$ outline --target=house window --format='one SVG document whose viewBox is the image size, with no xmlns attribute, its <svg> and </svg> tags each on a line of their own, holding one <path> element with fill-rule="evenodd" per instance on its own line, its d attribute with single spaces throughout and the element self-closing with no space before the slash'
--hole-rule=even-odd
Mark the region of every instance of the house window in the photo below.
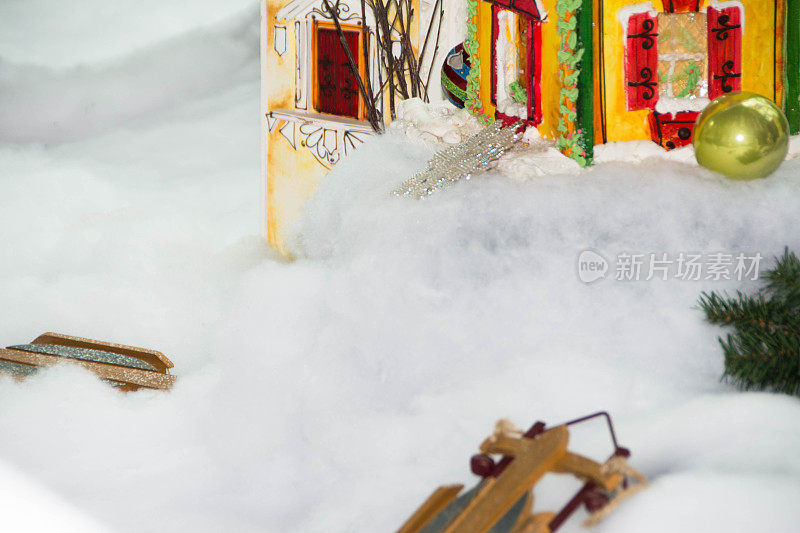
<svg viewBox="0 0 800 533">
<path fill-rule="evenodd" d="M 708 96 L 707 65 L 707 38 L 706 17 L 705 13 L 690 13 L 670 14 L 662 13 L 658 15 L 658 71 L 659 95 L 674 98 L 695 98 Z"/>
<path fill-rule="evenodd" d="M 314 106 L 317 112 L 330 114 L 343 117 L 359 118 L 360 102 L 357 79 L 351 69 L 348 58 L 337 31 L 332 25 L 316 23 L 314 33 Z M 361 61 L 363 54 L 361 50 L 360 28 L 343 27 L 343 33 L 348 48 L 358 68 L 362 70 Z"/>
<path fill-rule="evenodd" d="M 695 111 L 702 109 L 707 101 L 725 93 L 741 90 L 741 36 L 743 15 L 739 2 L 718 2 L 705 13 L 690 11 L 675 13 L 658 13 L 652 10 L 631 14 L 626 21 L 625 77 L 627 110 L 656 109 L 674 111 L 678 110 Z"/>
<path fill-rule="evenodd" d="M 511 118 L 519 118 L 537 123 L 541 122 L 540 99 L 540 80 L 541 72 L 537 65 L 538 47 L 540 43 L 540 22 L 525 13 L 520 13 L 495 5 L 491 8 L 493 13 L 492 36 L 492 69 L 491 73 L 492 87 L 492 101 L 496 106 L 498 114 Z"/>
</svg>

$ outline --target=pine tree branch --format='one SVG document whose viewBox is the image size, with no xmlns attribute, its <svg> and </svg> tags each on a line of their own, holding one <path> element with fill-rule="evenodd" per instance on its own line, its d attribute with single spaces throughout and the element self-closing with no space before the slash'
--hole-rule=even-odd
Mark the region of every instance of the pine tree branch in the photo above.
<svg viewBox="0 0 800 533">
<path fill-rule="evenodd" d="M 786 249 L 783 256 L 776 259 L 776 266 L 762 275 L 768 284 L 763 290 L 753 296 L 737 292 L 735 299 L 712 292 L 700 294 L 699 305 L 704 311 L 709 322 L 722 326 L 734 327 L 734 332 L 719 340 L 725 356 L 725 367 L 723 378 L 745 390 L 772 390 L 800 396 L 800 312 L 797 303 L 800 299 L 800 262 L 795 255 Z"/>
<path fill-rule="evenodd" d="M 723 326 L 732 326 L 745 331 L 759 331 L 767 334 L 784 333 L 800 336 L 800 314 L 787 310 L 785 302 L 780 299 L 767 299 L 761 294 L 749 296 L 737 291 L 737 297 L 725 299 L 716 293 L 709 293 L 703 292 L 699 300 L 700 307 L 706 312 L 707 320 L 711 323 Z"/>
<path fill-rule="evenodd" d="M 763 277 L 767 282 L 767 289 L 771 292 L 782 295 L 796 293 L 800 287 L 800 259 L 786 247 L 783 256 L 776 259 L 776 267 L 764 273 Z"/>
</svg>

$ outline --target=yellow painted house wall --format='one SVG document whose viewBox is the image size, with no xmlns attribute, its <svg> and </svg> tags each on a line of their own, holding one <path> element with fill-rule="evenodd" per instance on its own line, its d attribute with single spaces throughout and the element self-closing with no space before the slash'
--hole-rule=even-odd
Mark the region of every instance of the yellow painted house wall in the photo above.
<svg viewBox="0 0 800 533">
<path fill-rule="evenodd" d="M 480 87 L 478 97 L 483 104 L 484 114 L 490 117 L 494 117 L 496 109 L 491 100 L 491 70 L 492 66 L 491 57 L 492 8 L 492 4 L 486 1 L 478 0 L 477 11 L 474 21 L 477 29 L 475 38 L 478 42 L 479 46 L 480 74 Z"/>
<path fill-rule="evenodd" d="M 556 0 L 541 0 L 540 2 L 548 13 L 547 20 L 541 24 L 542 42 L 541 46 L 542 54 L 541 87 L 542 115 L 542 123 L 537 127 L 542 137 L 551 138 L 556 137 L 559 118 L 559 105 L 561 84 L 558 79 L 559 64 L 557 60 L 557 55 L 560 39 L 557 33 L 556 24 Z"/>
<path fill-rule="evenodd" d="M 268 241 L 282 253 L 287 254 L 286 237 L 291 224 L 298 218 L 306 201 L 316 188 L 321 178 L 328 172 L 308 150 L 295 150 L 282 136 L 278 127 L 267 133 L 266 188 L 266 230 Z M 268 0 L 266 6 L 266 40 L 265 44 L 267 77 L 265 81 L 266 103 L 267 110 L 294 109 L 296 37 L 294 24 L 287 23 L 286 52 L 281 56 L 274 50 L 275 14 L 286 4 L 286 0 Z"/>
<path fill-rule="evenodd" d="M 266 130 L 264 137 L 263 177 L 265 184 L 262 188 L 266 236 L 271 245 L 285 255 L 289 255 L 287 241 L 293 225 L 299 218 L 307 201 L 330 170 L 333 164 L 323 164 L 305 144 L 300 135 L 295 136 L 296 144 L 294 148 L 280 131 L 285 121 L 278 120 L 270 132 L 268 123 L 262 123 Z M 367 122 L 341 118 L 315 113 L 312 94 L 306 94 L 306 109 L 295 109 L 297 40 L 297 27 L 293 20 L 280 20 L 275 16 L 292 0 L 262 0 L 262 86 L 263 112 L 271 117 L 272 111 L 278 114 L 282 111 L 294 116 L 305 115 L 311 123 L 331 121 L 346 125 L 344 129 L 356 132 L 361 142 L 371 131 Z M 281 56 L 274 48 L 276 23 L 286 27 L 286 50 Z M 419 20 L 411 26 L 412 47 L 416 50 L 420 35 Z M 338 140 L 339 155 L 344 158 L 346 141 Z M 412 0 L 413 13 L 420 13 L 420 0 Z M 384 98 L 385 116 L 389 118 L 388 98 Z M 311 41 L 304 46 L 311 47 Z M 313 64 L 306 67 L 313 70 Z"/>
<path fill-rule="evenodd" d="M 600 14 L 603 26 L 595 25 L 596 32 L 602 31 L 602 56 L 596 56 L 595 68 L 595 80 L 599 77 L 604 81 L 604 101 L 605 107 L 606 141 L 622 141 L 651 138 L 647 120 L 650 110 L 627 111 L 624 72 L 625 30 L 617 18 L 620 8 L 641 2 L 626 0 L 598 0 Z M 664 10 L 661 0 L 654 0 L 652 5 L 660 12 Z M 595 129 L 595 144 L 602 143 L 602 132 Z M 595 109 L 595 124 L 597 129 L 601 110 Z"/>
<path fill-rule="evenodd" d="M 627 0 L 596 0 L 596 10 L 603 23 L 595 25 L 595 44 L 602 38 L 603 62 L 599 63 L 601 47 L 595 46 L 595 80 L 605 79 L 605 109 L 607 141 L 622 141 L 651 138 L 647 121 L 649 111 L 627 111 L 625 98 L 624 61 L 624 40 L 625 30 L 616 16 L 622 7 L 642 2 Z M 742 90 L 752 91 L 774 99 L 780 106 L 783 98 L 782 68 L 783 63 L 785 7 L 783 0 L 779 2 L 776 18 L 772 2 L 763 0 L 741 0 L 744 10 L 745 27 L 742 37 Z M 602 142 L 599 120 L 599 109 L 595 109 L 595 144 Z M 663 12 L 662 0 L 653 0 L 653 5 L 658 12 Z M 705 0 L 701 3 L 701 9 L 706 8 L 709 2 Z"/>
<path fill-rule="evenodd" d="M 301 214 L 306 201 L 310 198 L 324 176 L 328 173 L 329 169 L 321 165 L 308 150 L 296 150 L 284 139 L 277 128 L 268 136 L 269 149 L 267 157 L 267 237 L 270 243 L 284 255 L 288 254 L 286 243 L 291 224 L 297 220 Z"/>
</svg>

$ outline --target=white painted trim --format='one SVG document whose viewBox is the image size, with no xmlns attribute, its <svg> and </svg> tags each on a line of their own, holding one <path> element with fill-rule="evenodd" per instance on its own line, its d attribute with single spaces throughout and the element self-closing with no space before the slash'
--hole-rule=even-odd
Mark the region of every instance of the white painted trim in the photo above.
<svg viewBox="0 0 800 533">
<path fill-rule="evenodd" d="M 298 109 L 308 109 L 310 104 L 308 98 L 311 88 L 311 84 L 308 78 L 308 66 L 310 63 L 310 58 L 309 54 L 310 44 L 307 28 L 307 21 L 294 21 L 296 47 L 295 52 L 295 107 Z"/>
<path fill-rule="evenodd" d="M 688 60 L 701 61 L 706 58 L 706 54 L 698 53 L 666 53 L 662 54 L 658 54 L 658 61 L 666 61 L 673 62 L 683 60 Z"/>
<path fill-rule="evenodd" d="M 278 120 L 311 121 L 319 123 L 330 129 L 339 129 L 343 128 L 355 131 L 361 131 L 367 133 L 374 133 L 368 122 L 354 119 L 325 114 L 287 109 L 278 109 L 267 113 Z"/>
<path fill-rule="evenodd" d="M 327 19 L 331 19 L 324 6 L 323 0 L 294 0 L 283 7 L 275 16 L 276 20 L 281 21 L 291 21 L 312 18 Z M 338 6 L 339 22 L 350 24 L 361 22 L 361 7 L 360 0 L 339 0 Z M 374 19 L 372 21 L 371 10 L 366 9 L 367 26 L 374 27 Z M 330 1 L 335 4 L 335 0 Z"/>
<path fill-rule="evenodd" d="M 286 24 L 275 24 L 273 28 L 273 46 L 275 51 L 278 55 L 282 57 L 286 53 L 287 49 L 288 30 Z"/>
<path fill-rule="evenodd" d="M 278 126 L 282 135 L 295 150 L 306 149 L 322 164 L 327 167 L 332 167 L 353 150 L 363 143 L 366 137 L 374 133 L 367 122 L 315 113 L 301 112 L 283 109 L 273 111 L 269 114 L 271 119 L 278 121 Z"/>
</svg>

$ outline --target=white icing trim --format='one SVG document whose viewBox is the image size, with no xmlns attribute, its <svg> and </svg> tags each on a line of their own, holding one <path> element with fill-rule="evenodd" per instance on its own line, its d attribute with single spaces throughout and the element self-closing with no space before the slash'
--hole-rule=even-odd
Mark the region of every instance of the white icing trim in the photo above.
<svg viewBox="0 0 800 533">
<path fill-rule="evenodd" d="M 645 13 L 653 17 L 657 16 L 659 12 L 653 5 L 652 1 L 638 3 L 627 5 L 620 8 L 617 13 L 617 18 L 623 28 L 623 42 L 625 42 L 625 34 L 626 34 L 630 17 L 637 14 Z"/>
<path fill-rule="evenodd" d="M 708 98 L 702 97 L 674 97 L 663 94 L 660 94 L 655 109 L 657 113 L 668 113 L 674 118 L 675 113 L 690 111 L 702 111 L 710 102 Z"/>
<path fill-rule="evenodd" d="M 540 0 L 534 0 L 536 6 L 539 13 L 540 19 L 541 21 L 545 21 L 547 18 L 548 13 L 544 6 L 542 1 Z"/>
</svg>

